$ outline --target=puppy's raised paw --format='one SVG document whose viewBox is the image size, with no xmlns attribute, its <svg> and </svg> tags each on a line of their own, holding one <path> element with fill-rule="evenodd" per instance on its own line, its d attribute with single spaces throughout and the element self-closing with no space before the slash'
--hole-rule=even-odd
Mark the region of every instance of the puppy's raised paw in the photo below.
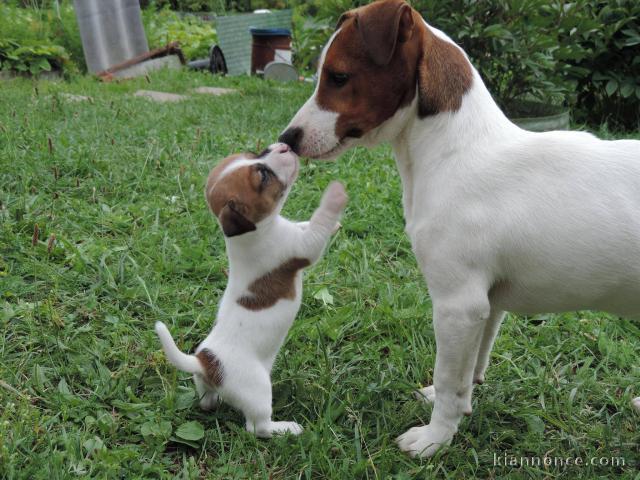
<svg viewBox="0 0 640 480">
<path fill-rule="evenodd" d="M 325 191 L 322 198 L 321 205 L 331 212 L 337 214 L 338 214 L 345 208 L 348 198 L 344 185 L 340 182 L 336 181 L 332 181 Z"/>
</svg>

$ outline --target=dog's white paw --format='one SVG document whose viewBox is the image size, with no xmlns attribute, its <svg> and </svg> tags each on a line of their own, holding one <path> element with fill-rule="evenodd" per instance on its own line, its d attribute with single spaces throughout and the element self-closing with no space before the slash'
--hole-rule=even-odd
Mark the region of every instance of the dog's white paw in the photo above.
<svg viewBox="0 0 640 480">
<path fill-rule="evenodd" d="M 260 428 L 255 431 L 255 435 L 261 438 L 270 438 L 275 435 L 287 434 L 300 435 L 303 431 L 302 426 L 295 422 L 280 421 L 276 422 L 271 422 L 267 425 Z M 254 430 L 248 424 L 247 430 L 254 433 Z"/>
<path fill-rule="evenodd" d="M 422 388 L 414 392 L 415 398 L 428 404 L 434 404 L 436 395 L 435 391 L 435 387 L 432 385 L 427 387 Z"/>
<path fill-rule="evenodd" d="M 636 397 L 631 402 L 633 407 L 636 411 L 640 413 L 640 397 Z"/>
<path fill-rule="evenodd" d="M 336 181 L 332 181 L 324 192 L 321 202 L 323 206 L 333 213 L 338 214 L 345 208 L 348 198 L 345 188 L 342 183 Z"/>
<path fill-rule="evenodd" d="M 206 411 L 214 409 L 217 405 L 218 401 L 218 394 L 210 391 L 205 393 L 201 399 L 199 404 L 201 409 Z"/>
<path fill-rule="evenodd" d="M 442 447 L 450 444 L 454 434 L 453 431 L 439 427 L 435 427 L 430 425 L 419 427 L 414 427 L 398 437 L 396 441 L 400 449 L 413 457 L 430 458 Z"/>
</svg>

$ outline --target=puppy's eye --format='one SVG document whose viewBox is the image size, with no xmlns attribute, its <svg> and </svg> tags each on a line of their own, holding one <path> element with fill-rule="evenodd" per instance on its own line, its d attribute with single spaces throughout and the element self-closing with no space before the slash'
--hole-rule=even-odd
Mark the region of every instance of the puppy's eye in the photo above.
<svg viewBox="0 0 640 480">
<path fill-rule="evenodd" d="M 348 81 L 349 79 L 349 75 L 345 73 L 331 72 L 328 73 L 329 82 L 334 85 L 334 86 L 339 88 L 344 86 Z"/>
<path fill-rule="evenodd" d="M 265 185 L 273 174 L 272 170 L 264 164 L 261 164 L 256 166 L 256 168 L 261 177 L 261 185 Z"/>
</svg>

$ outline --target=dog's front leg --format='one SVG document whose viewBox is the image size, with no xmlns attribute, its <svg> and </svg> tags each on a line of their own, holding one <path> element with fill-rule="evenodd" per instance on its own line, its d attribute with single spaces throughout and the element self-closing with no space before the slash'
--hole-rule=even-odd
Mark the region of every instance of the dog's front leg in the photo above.
<svg viewBox="0 0 640 480">
<path fill-rule="evenodd" d="M 398 438 L 399 447 L 413 456 L 430 457 L 442 446 L 450 443 L 464 414 L 470 415 L 474 372 L 486 323 L 490 315 L 490 306 L 484 281 L 467 280 L 460 286 L 443 294 L 436 289 L 432 293 L 434 312 L 433 316 L 437 350 L 434 377 L 434 390 L 435 396 L 434 407 L 429 425 L 412 428 Z"/>
</svg>

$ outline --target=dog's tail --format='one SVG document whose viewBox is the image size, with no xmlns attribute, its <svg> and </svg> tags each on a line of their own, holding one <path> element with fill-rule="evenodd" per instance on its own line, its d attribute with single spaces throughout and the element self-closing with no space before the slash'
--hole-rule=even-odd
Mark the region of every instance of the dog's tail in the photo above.
<svg viewBox="0 0 640 480">
<path fill-rule="evenodd" d="M 196 356 L 183 353 L 176 345 L 168 329 L 164 323 L 158 321 L 155 325 L 155 330 L 158 335 L 164 351 L 170 363 L 172 364 L 180 370 L 191 373 L 205 374 L 202 364 Z"/>
</svg>

